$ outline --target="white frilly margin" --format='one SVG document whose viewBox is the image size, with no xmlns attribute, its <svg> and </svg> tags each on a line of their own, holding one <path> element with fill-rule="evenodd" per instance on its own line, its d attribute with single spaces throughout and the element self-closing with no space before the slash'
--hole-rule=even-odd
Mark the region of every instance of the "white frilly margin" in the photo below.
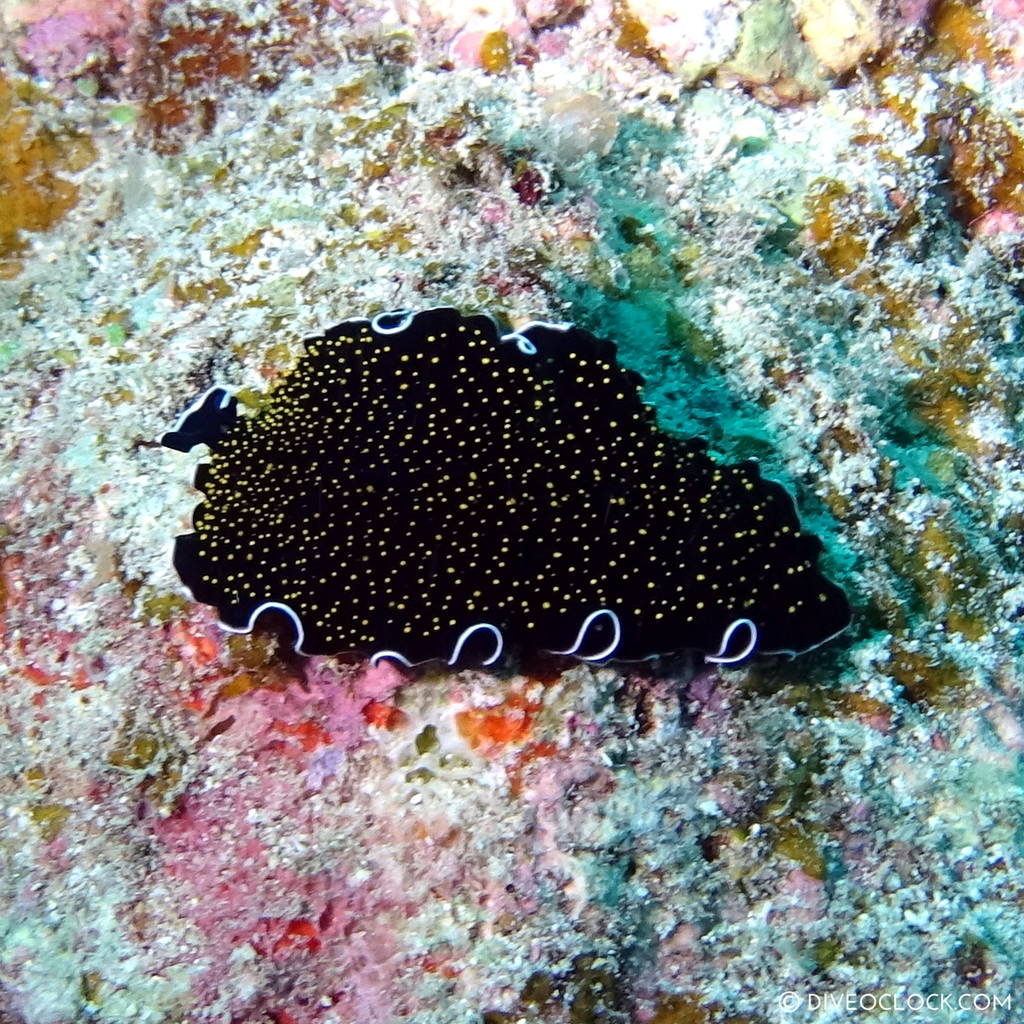
<svg viewBox="0 0 1024 1024">
<path fill-rule="evenodd" d="M 448 665 L 454 665 L 457 661 L 465 644 L 474 632 L 481 630 L 489 631 L 493 636 L 495 641 L 495 649 L 491 656 L 482 662 L 483 665 L 491 665 L 499 659 L 503 650 L 503 637 L 501 631 L 491 623 L 481 622 L 468 628 L 461 633 L 454 646 L 452 654 L 448 661 Z"/>
<path fill-rule="evenodd" d="M 758 638 L 758 631 L 754 622 L 747 618 L 739 618 L 730 623 L 723 633 L 719 649 L 715 655 L 705 655 L 705 663 L 729 664 L 741 661 L 748 657 L 755 649 Z M 726 654 L 735 632 L 743 627 L 747 628 L 749 634 L 746 646 L 739 652 L 735 654 Z"/>
<path fill-rule="evenodd" d="M 446 662 L 450 667 L 457 662 L 465 645 L 473 634 L 478 631 L 483 630 L 490 632 L 494 638 L 495 648 L 492 654 L 481 663 L 485 665 L 491 665 L 499 659 L 503 651 L 503 636 L 498 627 L 490 623 L 482 622 L 466 628 L 459 636 L 454 644 L 451 656 Z M 371 665 L 375 667 L 384 659 L 394 660 L 407 667 L 412 667 L 413 663 L 398 651 L 387 649 L 383 649 L 370 655 L 369 660 Z"/>
<path fill-rule="evenodd" d="M 584 620 L 580 628 L 573 646 L 566 650 L 551 650 L 550 653 L 577 657 L 584 661 L 593 662 L 601 661 L 611 657 L 621 641 L 621 626 L 619 618 L 615 612 L 606 608 L 602 608 L 590 613 Z M 584 655 L 579 652 L 586 638 L 586 634 L 595 621 L 602 616 L 607 616 L 611 619 L 614 629 L 613 637 L 611 643 L 603 650 L 594 654 Z"/>
<path fill-rule="evenodd" d="M 520 352 L 526 355 L 537 355 L 537 348 L 533 341 L 526 334 L 530 329 L 536 327 L 565 332 L 573 328 L 573 323 L 552 323 L 541 321 L 531 321 L 523 325 L 519 330 L 500 336 L 500 343 L 514 343 Z"/>
<path fill-rule="evenodd" d="M 396 661 L 408 668 L 412 667 L 412 663 L 399 652 L 393 650 L 383 649 L 370 655 L 369 662 L 372 667 L 377 667 L 380 662 L 385 659 Z"/>
<path fill-rule="evenodd" d="M 181 431 L 189 417 L 203 405 L 211 394 L 217 391 L 225 392 L 218 406 L 221 410 L 227 407 L 234 396 L 237 389 L 231 386 L 220 384 L 213 384 L 189 404 L 180 414 L 170 430 L 164 432 L 161 436 L 165 437 L 169 434 Z"/>
<path fill-rule="evenodd" d="M 371 328 L 377 333 L 386 335 L 399 334 L 406 330 L 412 323 L 416 314 L 407 308 L 402 308 L 394 310 L 386 311 L 375 315 L 370 322 Z M 384 326 L 385 319 L 390 319 L 399 317 L 398 322 L 391 326 Z"/>
<path fill-rule="evenodd" d="M 233 627 L 220 620 L 219 625 L 228 632 L 239 634 L 251 633 L 259 616 L 264 612 L 270 610 L 279 611 L 288 617 L 293 623 L 296 635 L 294 647 L 296 652 L 304 656 L 309 656 L 301 649 L 304 638 L 304 630 L 300 619 L 296 612 L 288 605 L 280 602 L 269 601 L 259 605 L 251 614 L 245 627 Z"/>
</svg>

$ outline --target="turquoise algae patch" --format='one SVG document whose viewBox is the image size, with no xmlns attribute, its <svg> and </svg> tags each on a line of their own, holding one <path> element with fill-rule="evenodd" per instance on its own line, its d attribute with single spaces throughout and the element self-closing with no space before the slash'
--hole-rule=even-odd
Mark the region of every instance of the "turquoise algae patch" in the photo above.
<svg viewBox="0 0 1024 1024">
<path fill-rule="evenodd" d="M 409 665 L 435 659 L 461 665 L 495 664 L 507 649 L 540 649 L 593 661 L 642 659 L 692 648 L 711 662 L 735 663 L 755 654 L 796 654 L 822 644 L 850 624 L 846 596 L 816 568 L 821 542 L 801 530 L 792 500 L 780 485 L 762 478 L 754 461 L 722 466 L 707 455 L 705 442 L 664 433 L 640 398 L 641 378 L 618 365 L 615 346 L 571 325 L 535 323 L 505 334 L 491 317 L 437 307 L 417 314 L 403 310 L 347 320 L 307 340 L 306 353 L 254 414 L 241 416 L 229 390 L 213 387 L 191 405 L 161 442 L 182 452 L 206 443 L 212 455 L 197 471 L 195 486 L 206 495 L 193 514 L 194 531 L 175 540 L 174 566 L 195 600 L 215 607 L 228 630 L 249 631 L 265 610 L 284 612 L 294 625 L 296 650 L 309 655 L 360 652 Z"/>
</svg>

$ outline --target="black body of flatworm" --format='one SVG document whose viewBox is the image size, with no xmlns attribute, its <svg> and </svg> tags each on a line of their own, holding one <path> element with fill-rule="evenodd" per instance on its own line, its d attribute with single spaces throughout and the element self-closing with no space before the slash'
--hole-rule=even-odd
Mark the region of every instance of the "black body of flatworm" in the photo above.
<svg viewBox="0 0 1024 1024">
<path fill-rule="evenodd" d="M 842 632 L 851 619 L 846 597 L 816 566 L 822 544 L 801 530 L 792 500 L 779 484 L 762 479 L 754 462 L 723 466 L 706 455 L 704 441 L 679 439 L 660 430 L 640 397 L 641 378 L 617 364 L 615 346 L 573 326 L 536 323 L 503 335 L 492 318 L 438 307 L 416 314 L 403 310 L 343 322 L 306 341 L 306 353 L 255 413 L 240 416 L 230 391 L 213 387 L 191 405 L 161 442 L 182 451 L 207 443 L 211 459 L 197 468 L 195 486 L 206 495 L 193 514 L 194 531 L 175 539 L 174 566 L 195 600 L 215 606 L 226 629 L 247 632 L 268 608 L 285 613 L 294 625 L 296 649 L 311 655 L 355 651 L 408 664 L 437 659 L 458 665 L 493 664 L 508 646 L 570 654 L 588 660 L 637 660 L 692 648 L 711 661 L 737 662 L 755 653 L 800 653 Z"/>
</svg>

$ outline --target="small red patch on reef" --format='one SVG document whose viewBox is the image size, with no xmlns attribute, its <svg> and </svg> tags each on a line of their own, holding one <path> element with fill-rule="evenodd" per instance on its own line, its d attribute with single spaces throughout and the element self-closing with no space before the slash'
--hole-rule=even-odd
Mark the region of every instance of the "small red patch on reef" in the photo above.
<svg viewBox="0 0 1024 1024">
<path fill-rule="evenodd" d="M 513 181 L 512 188 L 518 196 L 521 203 L 526 206 L 531 207 L 537 204 L 544 197 L 544 180 L 542 174 L 535 168 L 526 166 Z"/>
<path fill-rule="evenodd" d="M 323 947 L 319 929 L 316 923 L 311 920 L 304 918 L 285 920 L 274 918 L 267 918 L 259 922 L 264 935 L 253 939 L 253 945 L 258 953 L 276 958 L 282 958 L 294 953 L 314 955 Z"/>
<path fill-rule="evenodd" d="M 272 724 L 272 729 L 295 739 L 305 752 L 312 752 L 320 746 L 329 746 L 332 741 L 331 734 L 315 722 L 308 720 L 292 723 L 276 720 Z"/>
<path fill-rule="evenodd" d="M 368 725 L 392 731 L 399 728 L 407 722 L 408 718 L 401 710 L 394 706 L 385 702 L 371 701 L 363 708 L 362 713 Z"/>
<path fill-rule="evenodd" d="M 539 741 L 527 745 L 522 751 L 515 763 L 505 768 L 509 783 L 511 795 L 517 797 L 521 795 L 523 787 L 523 776 L 532 762 L 555 756 L 558 751 L 557 745 L 551 741 Z"/>
<path fill-rule="evenodd" d="M 486 709 L 470 709 L 456 713 L 455 723 L 459 733 L 472 748 L 486 755 L 496 754 L 504 745 L 521 743 L 529 738 L 534 717 L 542 707 L 541 702 L 531 701 L 521 693 L 513 693 L 500 704 Z"/>
</svg>

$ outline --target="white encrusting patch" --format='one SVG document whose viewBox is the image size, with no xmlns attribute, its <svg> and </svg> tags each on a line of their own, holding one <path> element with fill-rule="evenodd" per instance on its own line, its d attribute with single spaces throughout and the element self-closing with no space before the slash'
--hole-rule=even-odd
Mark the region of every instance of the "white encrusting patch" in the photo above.
<svg viewBox="0 0 1024 1024">
<path fill-rule="evenodd" d="M 337 325 L 337 327 L 348 326 L 355 326 L 363 324 L 369 325 L 371 322 L 370 318 L 364 317 L 354 317 L 346 319 Z M 314 342 L 322 340 L 323 336 L 322 332 L 317 332 L 302 336 L 302 343 Z"/>
</svg>

